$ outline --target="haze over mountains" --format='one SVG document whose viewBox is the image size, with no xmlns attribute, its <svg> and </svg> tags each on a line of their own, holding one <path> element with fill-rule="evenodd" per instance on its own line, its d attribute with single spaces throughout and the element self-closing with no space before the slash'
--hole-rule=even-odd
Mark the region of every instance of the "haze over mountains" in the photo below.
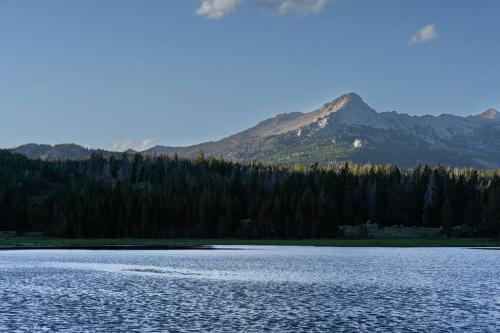
<svg viewBox="0 0 500 333">
<path fill-rule="evenodd" d="M 393 112 L 377 112 L 368 106 L 361 97 L 354 93 L 348 93 L 308 113 L 297 112 L 281 114 L 263 121 L 251 128 L 223 139 L 185 147 L 156 146 L 140 153 L 147 156 L 174 155 L 185 157 L 194 157 L 202 152 L 208 156 L 217 156 L 236 161 L 260 160 L 266 163 L 291 164 L 308 164 L 317 162 L 324 164 L 350 161 L 358 163 L 391 163 L 403 166 L 413 166 L 418 163 L 437 164 L 462 167 L 466 166 L 484 168 L 500 167 L 500 116 L 497 110 L 490 109 L 481 114 L 465 117 L 444 114 L 439 116 L 414 116 Z M 34 158 L 39 158 L 47 160 L 88 158 L 94 151 L 73 144 L 55 145 L 57 146 L 29 144 L 10 150 Z M 118 153 L 100 150 L 103 155 L 107 156 Z"/>
</svg>

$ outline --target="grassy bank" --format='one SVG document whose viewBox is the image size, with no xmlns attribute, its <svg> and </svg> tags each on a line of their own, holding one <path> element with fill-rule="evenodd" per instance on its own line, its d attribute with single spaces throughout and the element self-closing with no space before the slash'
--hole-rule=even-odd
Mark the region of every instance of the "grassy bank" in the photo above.
<svg viewBox="0 0 500 333">
<path fill-rule="evenodd" d="M 474 238 L 405 238 L 383 239 L 317 239 L 295 240 L 277 240 L 273 239 L 257 240 L 229 239 L 120 239 L 78 239 L 56 238 L 49 238 L 37 235 L 27 236 L 0 235 L 0 247 L 13 246 L 19 247 L 28 246 L 43 246 L 52 247 L 74 245 L 129 245 L 156 246 L 160 245 L 171 246 L 180 245 L 187 246 L 210 245 L 276 245 L 299 246 L 320 246 L 343 247 L 500 247 L 500 239 Z"/>
</svg>

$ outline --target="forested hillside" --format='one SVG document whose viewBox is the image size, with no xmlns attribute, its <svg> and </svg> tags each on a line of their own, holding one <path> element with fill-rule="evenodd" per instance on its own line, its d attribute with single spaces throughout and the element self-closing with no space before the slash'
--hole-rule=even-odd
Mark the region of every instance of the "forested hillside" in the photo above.
<svg viewBox="0 0 500 333">
<path fill-rule="evenodd" d="M 470 225 L 482 235 L 496 235 L 500 229 L 500 173 L 496 171 L 419 166 L 412 169 L 401 169 L 395 166 L 345 165 L 325 168 L 315 166 L 289 168 L 263 165 L 259 163 L 239 164 L 201 156 L 192 160 L 165 157 L 147 158 L 137 155 L 105 158 L 95 153 L 89 160 L 49 162 L 29 159 L 6 151 L 0 151 L 0 230 L 14 230 L 20 233 L 28 231 L 41 231 L 53 236 L 76 237 L 244 237 L 267 238 L 323 238 L 340 236 L 337 226 L 345 224 L 361 224 L 371 221 L 383 226 L 393 225 L 443 227 L 447 230 L 456 225 Z"/>
</svg>

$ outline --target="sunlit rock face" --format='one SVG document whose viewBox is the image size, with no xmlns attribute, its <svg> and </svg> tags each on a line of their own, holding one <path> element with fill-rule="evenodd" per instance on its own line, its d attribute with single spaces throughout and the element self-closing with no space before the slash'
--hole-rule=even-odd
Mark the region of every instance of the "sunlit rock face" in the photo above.
<svg viewBox="0 0 500 333">
<path fill-rule="evenodd" d="M 354 140 L 353 144 L 352 144 L 354 148 L 362 148 L 363 145 L 361 139 L 358 138 Z"/>
<path fill-rule="evenodd" d="M 482 118 L 487 119 L 498 119 L 498 111 L 496 109 L 490 108 L 492 109 L 489 109 L 480 115 Z"/>
</svg>

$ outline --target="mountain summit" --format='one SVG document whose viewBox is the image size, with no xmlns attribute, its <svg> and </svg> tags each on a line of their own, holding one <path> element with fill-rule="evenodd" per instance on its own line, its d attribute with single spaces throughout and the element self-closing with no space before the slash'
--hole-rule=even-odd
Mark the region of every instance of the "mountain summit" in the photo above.
<svg viewBox="0 0 500 333">
<path fill-rule="evenodd" d="M 338 110 L 346 107 L 347 106 L 360 106 L 364 107 L 367 106 L 365 102 L 363 100 L 358 94 L 351 92 L 340 96 L 341 97 L 335 99 L 331 102 L 326 104 L 330 107 L 338 109 Z"/>
<path fill-rule="evenodd" d="M 467 166 L 485 168 L 500 167 L 500 122 L 490 120 L 499 118 L 497 110 L 491 109 L 479 115 L 463 117 L 446 114 L 438 116 L 413 116 L 392 112 L 376 112 L 356 93 L 351 92 L 337 98 L 308 113 L 296 112 L 279 114 L 248 129 L 220 140 L 186 147 L 176 147 L 156 146 L 140 153 L 147 156 L 172 155 L 176 154 L 185 157 L 196 157 L 201 151 L 207 156 L 215 156 L 237 161 L 261 160 L 266 163 L 289 164 L 308 164 L 316 162 L 325 164 L 349 161 L 360 163 L 393 163 L 402 166 L 413 166 L 418 163 L 437 164 L 462 167 Z M 86 158 L 92 153 L 85 149 L 79 149 L 73 145 L 26 145 L 13 150 L 28 156 L 48 159 L 71 158 Z M 106 155 L 114 153 L 100 151 Z"/>
</svg>

